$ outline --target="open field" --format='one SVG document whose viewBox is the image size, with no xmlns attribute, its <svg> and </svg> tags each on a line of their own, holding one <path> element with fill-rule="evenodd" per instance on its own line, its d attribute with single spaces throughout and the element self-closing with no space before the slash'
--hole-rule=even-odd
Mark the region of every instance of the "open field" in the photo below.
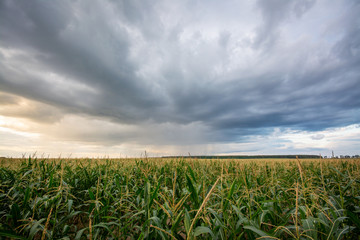
<svg viewBox="0 0 360 240">
<path fill-rule="evenodd" d="M 224 239 L 360 239 L 360 159 L 226 159 L 174 159 L 170 158 L 128 159 L 34 159 L 0 159 L 0 237 L 20 239 Z"/>
</svg>

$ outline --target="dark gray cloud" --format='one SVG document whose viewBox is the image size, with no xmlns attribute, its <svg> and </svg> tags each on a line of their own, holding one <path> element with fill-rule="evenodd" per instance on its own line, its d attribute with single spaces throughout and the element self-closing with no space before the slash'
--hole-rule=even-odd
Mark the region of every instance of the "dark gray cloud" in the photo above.
<svg viewBox="0 0 360 240">
<path fill-rule="evenodd" d="M 13 2 L 9 1 L 4 4 L 1 9 L 2 22 L 6 23 L 1 31 L 2 46 L 22 51 L 11 65 L 4 61 L 2 65 L 1 83 L 4 89 L 28 97 L 84 112 L 107 116 L 111 112 L 115 117 L 125 121 L 136 120 L 137 114 L 141 118 L 145 118 L 146 109 L 155 107 L 159 104 L 158 97 L 151 92 L 151 82 L 145 82 L 136 78 L 135 71 L 136 65 L 129 63 L 129 40 L 125 29 L 121 27 L 117 33 L 111 29 L 111 21 L 104 20 L 104 16 L 92 9 L 93 13 L 80 8 L 80 16 L 76 16 L 76 3 L 69 2 L 45 3 L 40 1 L 26 2 Z M 25 66 L 14 72 L 8 68 L 22 65 L 24 57 L 29 59 Z M 79 8 L 87 6 L 80 4 Z M 56 82 L 56 76 L 61 78 Z M 23 17 L 18 19 L 17 14 Z M 94 91 L 88 91 L 87 87 Z M 143 109 L 141 115 L 139 109 Z M 88 21 L 82 22 L 83 18 Z"/>
<path fill-rule="evenodd" d="M 114 132 L 101 135 L 98 139 L 113 141 L 140 141 L 142 133 L 155 136 L 157 130 L 163 135 L 155 140 L 160 143 L 177 142 L 173 135 L 179 135 L 178 130 L 169 135 L 159 129 L 162 125 L 170 133 L 172 128 L 191 126 L 185 132 L 189 133 L 198 126 L 203 127 L 196 135 L 197 142 L 220 142 L 241 141 L 245 136 L 269 134 L 275 127 L 317 131 L 333 127 L 345 126 L 360 123 L 360 16 L 360 5 L 355 1 L 343 1 L 331 6 L 324 1 L 305 0 L 291 1 L 276 0 L 268 1 L 259 1 L 254 5 L 247 3 L 226 3 L 193 1 L 177 3 L 162 1 L 65 1 L 15 1 L 5 0 L 0 2 L 0 106 L 17 105 L 16 96 L 36 102 L 28 110 L 21 112 L 3 108 L 0 114 L 28 118 L 36 121 L 57 122 L 68 114 L 78 115 L 109 120 L 114 124 L 137 125 L 136 129 L 129 132 L 120 129 Z M 80 132 L 72 136 L 77 139 L 96 139 L 93 133 Z M 183 135 L 179 143 L 189 141 Z M 143 131 L 147 127 L 151 127 L 154 131 Z"/>
<path fill-rule="evenodd" d="M 314 5 L 316 0 L 299 0 L 295 1 L 277 0 L 262 1 L 260 0 L 257 4 L 261 13 L 262 19 L 262 23 L 257 29 L 256 38 L 254 42 L 254 47 L 262 47 L 266 49 L 271 48 L 276 45 L 279 38 L 281 25 L 285 23 L 287 19 L 295 15 L 297 18 L 301 18 L 303 14 L 307 12 Z"/>
</svg>

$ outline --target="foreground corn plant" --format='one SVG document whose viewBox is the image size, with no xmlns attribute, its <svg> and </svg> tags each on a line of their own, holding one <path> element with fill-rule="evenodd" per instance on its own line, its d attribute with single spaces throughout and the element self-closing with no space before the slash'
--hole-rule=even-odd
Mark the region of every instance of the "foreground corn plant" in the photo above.
<svg viewBox="0 0 360 240">
<path fill-rule="evenodd" d="M 360 160 L 260 160 L 147 159 L 91 160 L 82 159 L 54 160 L 28 159 L 2 160 L 0 171 L 0 238 L 17 239 L 359 239 L 360 230 Z"/>
</svg>

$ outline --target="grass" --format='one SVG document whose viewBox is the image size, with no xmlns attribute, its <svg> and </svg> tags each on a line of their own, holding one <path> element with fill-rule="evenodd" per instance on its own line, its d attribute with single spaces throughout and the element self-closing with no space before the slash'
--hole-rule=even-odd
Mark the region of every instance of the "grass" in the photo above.
<svg viewBox="0 0 360 240">
<path fill-rule="evenodd" d="M 0 237 L 11 239 L 360 239 L 360 159 L 240 159 L 155 159 L 30 159 L 0 159 Z"/>
</svg>

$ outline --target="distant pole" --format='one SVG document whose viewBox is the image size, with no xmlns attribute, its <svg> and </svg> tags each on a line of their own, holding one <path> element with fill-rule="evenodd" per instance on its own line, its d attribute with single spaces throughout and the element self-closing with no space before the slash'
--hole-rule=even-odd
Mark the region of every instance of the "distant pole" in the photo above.
<svg viewBox="0 0 360 240">
<path fill-rule="evenodd" d="M 332 158 L 334 158 L 334 151 L 332 149 Z"/>
</svg>

